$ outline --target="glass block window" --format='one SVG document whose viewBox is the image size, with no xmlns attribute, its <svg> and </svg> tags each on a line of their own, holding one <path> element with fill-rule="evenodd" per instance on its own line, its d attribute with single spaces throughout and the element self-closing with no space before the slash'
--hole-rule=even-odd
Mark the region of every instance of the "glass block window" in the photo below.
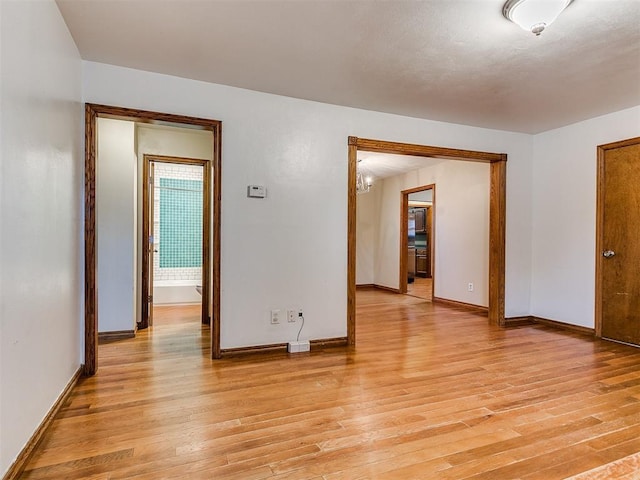
<svg viewBox="0 0 640 480">
<path fill-rule="evenodd" d="M 172 178 L 159 178 L 160 195 L 159 202 L 159 234 L 159 264 L 160 268 L 179 268 L 200 267 L 202 263 L 202 229 L 203 207 L 203 182 L 199 180 L 192 180 Z"/>
</svg>

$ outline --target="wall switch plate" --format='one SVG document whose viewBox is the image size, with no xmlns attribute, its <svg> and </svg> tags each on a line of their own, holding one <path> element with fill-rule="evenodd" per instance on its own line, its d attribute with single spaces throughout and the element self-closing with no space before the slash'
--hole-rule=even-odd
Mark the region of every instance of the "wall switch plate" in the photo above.
<svg viewBox="0 0 640 480">
<path fill-rule="evenodd" d="M 276 309 L 275 310 L 271 310 L 271 324 L 278 324 L 280 323 L 281 311 L 282 310 Z"/>
<path fill-rule="evenodd" d="M 297 319 L 296 310 L 292 309 L 288 309 L 290 310 L 287 310 L 287 319 L 289 323 L 295 323 Z"/>
<path fill-rule="evenodd" d="M 469 284 L 468 282 L 468 290 L 469 292 L 473 292 L 474 290 L 474 284 L 470 282 Z"/>
</svg>

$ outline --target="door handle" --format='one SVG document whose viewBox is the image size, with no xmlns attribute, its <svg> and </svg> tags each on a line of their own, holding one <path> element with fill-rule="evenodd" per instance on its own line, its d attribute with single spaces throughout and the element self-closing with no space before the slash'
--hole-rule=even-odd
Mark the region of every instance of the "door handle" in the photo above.
<svg viewBox="0 0 640 480">
<path fill-rule="evenodd" d="M 607 250 L 602 252 L 603 257 L 607 258 L 611 258 L 611 257 L 615 256 L 615 252 L 611 250 Z"/>
</svg>

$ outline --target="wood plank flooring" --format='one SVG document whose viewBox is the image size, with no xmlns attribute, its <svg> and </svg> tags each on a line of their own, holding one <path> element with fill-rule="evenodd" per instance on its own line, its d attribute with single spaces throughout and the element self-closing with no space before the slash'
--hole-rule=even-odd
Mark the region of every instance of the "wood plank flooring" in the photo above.
<svg viewBox="0 0 640 480">
<path fill-rule="evenodd" d="M 215 361 L 209 360 L 208 329 L 200 325 L 197 314 L 138 333 L 137 338 L 100 345 L 99 374 L 81 381 L 37 449 L 22 479 L 267 479 L 276 480 L 325 479 L 546 479 L 640 478 L 640 350 L 542 326 L 527 326 L 506 330 L 489 326 L 484 314 L 436 305 L 417 298 L 371 289 L 358 292 L 357 319 L 358 345 L 356 351 L 338 348 L 293 355 L 276 353 L 241 356 Z"/>
<path fill-rule="evenodd" d="M 430 301 L 432 300 L 432 278 L 415 277 L 414 281 L 407 284 L 407 294 Z"/>
</svg>

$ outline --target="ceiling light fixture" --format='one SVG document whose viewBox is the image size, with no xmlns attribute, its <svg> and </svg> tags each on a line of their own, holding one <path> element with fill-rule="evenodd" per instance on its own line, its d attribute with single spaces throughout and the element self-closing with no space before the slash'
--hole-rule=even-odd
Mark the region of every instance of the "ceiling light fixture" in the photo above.
<svg viewBox="0 0 640 480">
<path fill-rule="evenodd" d="M 364 173 L 362 168 L 360 164 L 363 160 L 359 159 L 357 164 L 356 187 L 356 192 L 359 194 L 366 193 L 370 191 L 372 184 L 372 178 Z"/>
<path fill-rule="evenodd" d="M 503 8 L 503 13 L 504 17 L 515 23 L 526 31 L 530 31 L 538 37 L 544 29 L 553 23 L 560 14 L 573 0 L 507 0 Z"/>
</svg>

